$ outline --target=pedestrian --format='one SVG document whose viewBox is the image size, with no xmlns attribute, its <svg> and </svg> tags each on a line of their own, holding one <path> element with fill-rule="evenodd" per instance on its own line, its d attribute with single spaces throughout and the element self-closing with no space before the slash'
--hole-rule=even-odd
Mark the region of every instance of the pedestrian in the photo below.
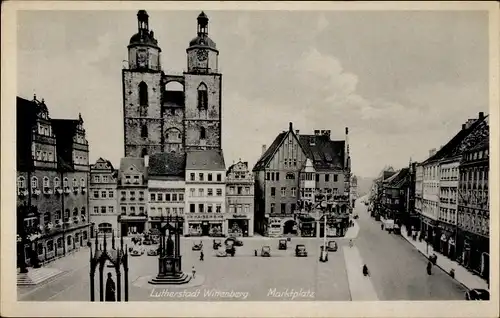
<svg viewBox="0 0 500 318">
<path fill-rule="evenodd" d="M 384 224 L 382 222 L 381 224 L 381 230 L 385 229 L 384 228 Z"/>
<path fill-rule="evenodd" d="M 204 254 L 202 250 L 200 253 L 200 261 L 203 261 L 204 259 Z"/>
<path fill-rule="evenodd" d="M 196 273 L 195 267 L 193 264 L 192 269 L 192 277 L 194 280 Z"/>
<path fill-rule="evenodd" d="M 254 252 L 255 256 L 257 256 L 257 249 L 255 249 Z"/>
<path fill-rule="evenodd" d="M 107 276 L 105 296 L 105 301 L 116 301 L 115 296 L 115 290 L 116 288 L 115 283 L 112 278 L 112 274 L 108 272 Z"/>
<path fill-rule="evenodd" d="M 429 261 L 427 265 L 427 271 L 428 275 L 431 275 L 432 273 L 432 263 Z"/>
</svg>

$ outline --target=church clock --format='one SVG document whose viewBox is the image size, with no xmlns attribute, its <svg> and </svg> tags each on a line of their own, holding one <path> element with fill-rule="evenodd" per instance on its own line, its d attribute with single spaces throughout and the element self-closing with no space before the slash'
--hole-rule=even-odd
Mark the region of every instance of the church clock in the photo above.
<svg viewBox="0 0 500 318">
<path fill-rule="evenodd" d="M 208 57 L 208 51 L 203 49 L 201 49 L 197 51 L 197 57 L 199 61 L 205 61 Z"/>
</svg>

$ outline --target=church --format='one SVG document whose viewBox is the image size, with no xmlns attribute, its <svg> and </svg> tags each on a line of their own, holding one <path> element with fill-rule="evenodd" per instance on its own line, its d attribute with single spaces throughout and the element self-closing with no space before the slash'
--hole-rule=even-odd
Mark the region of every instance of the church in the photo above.
<svg viewBox="0 0 500 318">
<path fill-rule="evenodd" d="M 154 34 L 149 25 L 149 14 L 144 10 L 140 10 L 137 15 L 137 33 L 131 37 L 128 47 L 128 68 L 122 70 L 124 137 L 125 157 L 140 157 L 149 156 L 159 153 L 184 153 L 194 150 L 221 150 L 221 96 L 222 76 L 218 71 L 218 51 L 215 43 L 208 35 L 208 18 L 203 11 L 197 18 L 197 35 L 190 42 L 186 50 L 187 56 L 187 71 L 180 75 L 171 75 L 163 73 L 160 58 L 162 51 Z M 167 88 L 172 81 L 182 85 L 183 91 L 171 90 Z"/>
</svg>

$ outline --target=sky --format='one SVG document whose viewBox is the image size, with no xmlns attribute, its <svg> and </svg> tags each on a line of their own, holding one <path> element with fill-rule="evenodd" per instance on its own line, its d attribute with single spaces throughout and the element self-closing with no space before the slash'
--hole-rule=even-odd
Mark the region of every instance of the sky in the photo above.
<svg viewBox="0 0 500 318">
<path fill-rule="evenodd" d="M 219 70 L 223 75 L 222 102 L 222 145 L 227 166 L 240 159 L 253 166 L 260 157 L 263 144 L 270 145 L 278 133 L 288 129 L 289 121 L 302 134 L 312 134 L 314 129 L 331 130 L 332 139 L 344 139 L 345 127 L 349 127 L 349 140 L 353 174 L 365 177 L 376 177 L 383 167 L 389 165 L 397 169 L 407 166 L 410 160 L 419 161 L 426 159 L 430 149 L 442 146 L 461 129 L 461 125 L 469 118 L 475 118 L 481 110 L 488 114 L 488 12 L 474 11 L 207 11 L 210 37 L 215 41 L 219 50 Z M 127 57 L 127 47 L 130 37 L 137 32 L 136 11 L 19 11 L 18 15 L 17 46 L 17 74 L 18 96 L 29 99 L 36 93 L 38 99 L 44 98 L 52 118 L 76 118 L 81 112 L 89 142 L 91 163 L 101 157 L 108 159 L 117 167 L 124 154 L 121 69 Z M 187 68 L 186 49 L 190 40 L 196 36 L 196 18 L 200 11 L 149 11 L 149 24 L 162 50 L 161 61 L 165 73 L 180 74 Z"/>
</svg>

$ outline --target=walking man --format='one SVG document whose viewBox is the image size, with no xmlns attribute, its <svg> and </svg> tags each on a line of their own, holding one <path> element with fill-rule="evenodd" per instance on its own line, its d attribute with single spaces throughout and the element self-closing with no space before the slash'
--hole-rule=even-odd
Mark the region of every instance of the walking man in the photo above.
<svg viewBox="0 0 500 318">
<path fill-rule="evenodd" d="M 203 261 L 204 259 L 204 254 L 202 250 L 200 253 L 200 261 Z"/>
<path fill-rule="evenodd" d="M 194 264 L 192 267 L 192 276 L 194 280 L 196 273 L 196 272 Z"/>
</svg>

